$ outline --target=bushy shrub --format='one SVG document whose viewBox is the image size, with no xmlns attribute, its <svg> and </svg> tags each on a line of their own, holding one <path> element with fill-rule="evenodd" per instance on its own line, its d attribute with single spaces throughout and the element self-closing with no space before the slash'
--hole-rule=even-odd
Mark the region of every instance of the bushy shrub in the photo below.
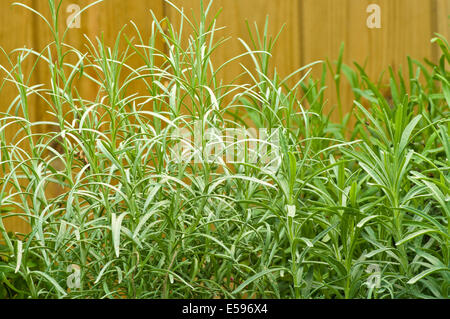
<svg viewBox="0 0 450 319">
<path fill-rule="evenodd" d="M 449 127 L 450 76 L 446 68 L 450 60 L 449 47 L 443 36 L 432 39 L 443 51 L 438 65 L 408 59 L 408 77 L 390 71 L 389 98 L 382 94 L 387 88 L 371 81 L 361 66 L 346 66 L 340 57 L 337 64 L 313 63 L 281 79 L 270 66 L 270 53 L 275 42 L 266 34 L 250 31 L 251 40 L 242 56 L 249 55 L 255 65 L 242 65 L 249 83 L 222 83 L 217 74 L 227 64 L 214 68 L 214 52 L 224 41 L 213 41 L 217 25 L 206 20 L 211 6 L 206 6 L 197 25 L 180 12 L 185 30 L 175 28 L 169 21 L 153 18 L 151 39 L 143 39 L 135 24 L 136 38 L 128 39 L 119 34 L 115 47 L 109 47 L 99 38 L 83 53 L 67 44 L 57 22 L 50 22 L 55 38 L 41 53 L 25 47 L 7 55 L 10 64 L 1 67 L 5 80 L 17 87 L 17 97 L 0 118 L 1 161 L 0 226 L 3 241 L 0 252 L 0 297 L 15 298 L 434 298 L 447 298 L 449 281 Z M 354 89 L 354 108 L 341 122 L 333 123 L 325 112 L 325 81 L 312 79 L 307 71 L 320 65 L 336 79 L 346 78 Z M 30 83 L 22 65 L 30 60 L 44 62 L 51 74 L 49 87 Z M 34 123 L 28 117 L 31 98 L 36 96 L 53 113 L 53 122 Z M 32 230 L 25 235 L 7 232 L 2 221 L 15 217 L 26 219 Z M 252 128 L 261 134 L 225 144 L 223 132 L 240 132 Z M 80 78 L 90 82 L 98 94 L 89 100 L 78 88 Z M 236 145 L 242 147 L 233 161 L 212 149 L 233 150 Z M 133 54 L 141 59 L 141 67 L 132 67 L 127 64 Z M 161 37 L 169 50 L 160 52 L 154 43 Z M 58 10 L 53 0 L 49 0 L 54 21 L 58 19 Z M 54 131 L 41 132 L 40 125 L 54 126 Z M 181 32 L 190 32 L 189 41 L 183 44 Z M 6 129 L 13 124 L 20 128 L 12 133 Z M 349 124 L 352 117 L 357 119 L 353 130 Z"/>
</svg>

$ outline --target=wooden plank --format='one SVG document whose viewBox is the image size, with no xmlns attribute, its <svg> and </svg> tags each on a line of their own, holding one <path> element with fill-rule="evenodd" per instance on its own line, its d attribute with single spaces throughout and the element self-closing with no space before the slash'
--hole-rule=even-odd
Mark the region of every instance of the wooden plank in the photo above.
<svg viewBox="0 0 450 319">
<path fill-rule="evenodd" d="M 131 19 L 139 28 L 144 39 L 148 39 L 151 31 L 151 15 L 149 11 L 153 10 L 157 17 L 162 18 L 163 14 L 163 0 L 143 0 L 135 1 L 107 0 L 90 8 L 81 15 L 80 28 L 75 28 L 68 31 L 65 43 L 69 44 L 83 52 L 87 52 L 85 47 L 88 42 L 85 38 L 85 34 L 96 44 L 95 37 L 102 34 L 107 46 L 113 46 L 118 33 L 123 26 L 127 24 L 124 34 L 130 38 L 136 36 L 136 32 L 130 23 Z M 10 9 L 9 6 L 14 0 L 0 1 L 0 8 L 2 15 L 0 22 L 0 37 L 2 41 L 2 46 L 8 51 L 25 45 L 41 52 L 52 40 L 50 31 L 41 19 L 22 8 L 16 8 Z M 32 104 L 30 108 L 30 119 L 34 121 L 53 120 L 52 116 L 47 113 L 48 107 L 39 98 L 31 98 Z M 75 4 L 82 8 L 95 1 L 89 0 L 73 0 L 63 2 L 61 9 L 59 23 L 60 30 L 65 30 L 68 18 L 72 12 L 67 11 L 69 5 Z M 48 88 L 50 84 L 50 72 L 47 65 L 42 61 L 37 66 L 32 79 L 32 83 L 42 83 Z M 93 99 L 99 90 L 89 81 L 81 81 L 78 85 L 79 92 L 84 98 Z M 50 12 L 47 1 L 35 0 L 25 0 L 24 3 L 40 12 L 50 20 Z M 16 218 L 5 222 L 7 229 L 13 231 L 26 232 L 30 229 L 25 222 Z M 57 196 L 61 190 L 56 185 L 48 190 L 48 196 Z M 143 65 L 137 56 L 126 62 L 135 67 Z M 55 127 L 46 125 L 40 128 L 41 132 L 53 131 Z M 3 91 L 1 101 L 5 101 L 4 96 L 13 94 Z M 0 111 L 6 110 L 6 105 L 0 105 Z M 74 57 L 68 57 L 68 61 L 75 62 Z M 158 49 L 163 49 L 162 42 L 158 44 Z M 124 47 L 125 41 L 122 37 L 121 43 Z M 5 100 L 11 100 L 12 96 L 7 96 Z M 137 90 L 137 87 L 132 87 L 131 90 Z M 3 66 L 5 60 L 0 60 Z M 55 53 L 53 49 L 52 53 L 55 58 Z"/>
<path fill-rule="evenodd" d="M 433 32 L 436 32 L 444 36 L 449 40 L 450 34 L 450 0 L 431 0 L 432 20 L 432 28 Z M 440 50 L 437 45 L 434 45 L 432 49 L 433 51 L 433 60 L 437 60 L 441 54 Z"/>
<path fill-rule="evenodd" d="M 272 66 L 276 66 L 277 72 L 284 77 L 300 66 L 300 44 L 298 31 L 300 27 L 299 22 L 299 1 L 293 0 L 274 1 L 270 0 L 215 0 L 212 5 L 211 17 L 222 8 L 216 27 L 225 27 L 225 29 L 218 31 L 217 38 L 224 37 L 232 37 L 223 46 L 219 48 L 213 56 L 213 63 L 216 67 L 237 55 L 246 52 L 244 47 L 237 39 L 242 38 L 245 42 L 250 43 L 250 39 L 245 21 L 248 20 L 253 32 L 255 23 L 257 23 L 259 30 L 263 31 L 267 15 L 269 19 L 268 34 L 275 37 L 283 26 L 285 26 L 274 49 Z M 172 2 L 179 8 L 183 8 L 188 17 L 192 17 L 192 11 L 197 18 L 200 13 L 200 0 L 176 0 Z M 236 62 L 219 75 L 227 84 L 244 71 Z M 170 21 L 176 25 L 180 17 L 179 13 L 171 6 L 166 3 L 166 11 Z M 247 56 L 238 61 L 248 67 L 253 68 L 251 58 Z M 205 7 L 209 2 L 204 0 Z"/>
<path fill-rule="evenodd" d="M 151 17 L 150 10 L 154 11 L 156 17 L 162 18 L 163 14 L 163 0 L 142 0 L 136 1 L 106 0 L 89 8 L 80 15 L 80 28 L 73 28 L 68 30 L 67 37 L 64 42 L 86 54 L 88 51 L 89 41 L 85 38 L 88 37 L 95 47 L 97 43 L 96 37 L 102 38 L 108 47 L 113 47 L 120 31 L 124 28 L 120 42 L 121 44 L 120 48 L 123 49 L 126 44 L 125 35 L 129 38 L 137 37 L 137 34 L 130 21 L 133 21 L 138 27 L 143 39 L 149 39 L 151 31 Z M 61 10 L 61 16 L 59 25 L 61 30 L 65 30 L 69 18 L 71 14 L 69 10 L 71 5 L 76 4 L 82 9 L 88 5 L 95 2 L 91 0 L 75 0 L 64 3 Z M 90 99 L 94 99 L 99 89 L 88 80 L 83 80 L 77 85 L 83 97 Z M 51 33 L 47 30 L 40 30 L 37 35 L 37 46 L 40 50 L 52 40 Z M 44 1 L 35 0 L 35 6 L 38 11 L 44 13 L 47 17 L 50 14 L 48 4 Z M 140 60 L 137 56 L 126 62 L 132 67 L 142 66 Z M 49 79 L 49 71 L 44 65 L 39 73 L 40 79 Z M 162 41 L 158 45 L 158 50 L 163 48 Z"/>
<path fill-rule="evenodd" d="M 31 48 L 33 44 L 33 18 L 31 14 L 24 9 L 16 6 L 10 6 L 15 0 L 4 0 L 0 2 L 0 12 L 2 16 L 0 20 L 0 32 L 1 46 L 8 55 L 12 50 L 25 47 Z M 0 90 L 0 112 L 6 112 L 10 104 L 18 94 L 15 85 L 10 82 L 6 82 L 4 87 Z M 23 233 L 28 231 L 27 225 L 16 218 L 9 218 L 4 220 L 4 224 L 7 229 Z M 10 139 L 19 129 L 19 125 L 7 127 L 5 134 Z M 8 62 L 8 58 L 2 53 L 0 55 L 0 64 L 10 71 L 12 67 Z M 24 71 L 27 72 L 31 69 L 32 63 L 26 61 L 23 65 Z M 4 71 L 0 71 L 1 83 L 7 75 Z M 23 1 L 24 4 L 29 5 L 33 4 L 31 0 Z M 17 54 L 10 56 L 15 64 Z"/>
<path fill-rule="evenodd" d="M 345 42 L 344 62 L 350 65 L 355 61 L 362 65 L 366 62 L 366 71 L 374 80 L 391 65 L 396 72 L 401 68 L 406 72 L 407 55 L 419 60 L 436 58 L 430 40 L 436 31 L 448 29 L 448 21 L 444 17 L 448 11 L 448 0 L 365 0 L 358 1 L 346 0 L 317 0 L 267 1 L 253 0 L 249 1 L 227 0 L 216 0 L 213 4 L 213 13 L 223 6 L 223 11 L 218 21 L 219 26 L 226 26 L 226 30 L 221 33 L 234 38 L 214 55 L 215 66 L 242 51 L 242 46 L 235 40 L 238 36 L 249 41 L 244 22 L 246 18 L 257 23 L 262 29 L 267 13 L 270 18 L 270 33 L 275 35 L 283 23 L 287 23 L 287 27 L 279 40 L 274 53 L 274 64 L 282 75 L 286 75 L 301 66 L 314 61 L 329 59 L 333 61 L 337 59 L 341 43 Z M 371 3 L 381 6 L 381 29 L 369 29 L 366 23 L 369 14 L 365 11 Z M 342 80 L 342 100 L 344 113 L 351 110 L 353 95 L 345 80 Z M 197 17 L 200 9 L 199 0 L 179 0 L 173 2 L 179 7 L 183 7 L 188 14 L 192 9 Z M 329 88 L 327 94 L 329 111 L 337 102 L 333 80 L 330 75 L 327 82 Z M 235 64 L 223 77 L 226 83 L 241 71 Z M 168 15 L 174 22 L 178 18 L 178 13 L 169 6 Z M 316 78 L 321 75 L 321 66 L 315 66 L 313 74 Z M 339 120 L 339 113 L 334 111 L 333 120 Z M 439 22 L 434 24 L 434 15 L 439 15 Z M 249 59 L 242 59 L 246 65 L 251 65 Z M 435 1 L 435 8 L 431 5 Z"/>
<path fill-rule="evenodd" d="M 405 72 L 407 61 L 407 55 L 419 60 L 432 57 L 432 51 L 430 41 L 432 34 L 431 12 L 430 1 L 416 0 L 363 0 L 359 1 L 343 0 L 302 0 L 302 26 L 303 30 L 302 47 L 302 64 L 319 59 L 325 59 L 336 60 L 341 42 L 345 43 L 344 63 L 349 64 L 355 61 L 362 65 L 367 60 L 366 71 L 370 77 L 377 79 L 381 72 L 387 69 L 390 64 L 396 72 L 402 65 Z M 365 10 L 369 4 L 378 4 L 381 9 L 381 28 L 368 29 L 366 22 L 369 15 Z M 350 111 L 353 95 L 347 85 L 342 95 L 344 111 Z M 333 91 L 328 93 L 328 97 L 331 107 L 337 103 L 333 85 Z M 335 111 L 333 118 L 338 120 L 338 115 Z"/>
<path fill-rule="evenodd" d="M 17 1 L 11 0 L 0 1 L 0 11 L 2 15 L 2 19 L 0 19 L 0 31 L 1 47 L 9 56 L 14 64 L 17 62 L 18 53 L 12 53 L 13 50 L 26 47 L 32 49 L 34 42 L 34 24 L 35 20 L 34 15 L 22 7 L 11 5 Z M 18 94 L 15 84 L 7 81 L 1 91 L 1 97 L 0 111 L 5 112 L 9 105 Z M 0 64 L 9 71 L 13 68 L 5 55 L 1 52 L 0 57 Z M 28 58 L 22 65 L 24 74 L 30 72 L 32 65 L 32 59 Z M 22 1 L 23 5 L 32 6 L 33 0 Z M 2 81 L 7 75 L 4 71 L 0 71 Z"/>
</svg>

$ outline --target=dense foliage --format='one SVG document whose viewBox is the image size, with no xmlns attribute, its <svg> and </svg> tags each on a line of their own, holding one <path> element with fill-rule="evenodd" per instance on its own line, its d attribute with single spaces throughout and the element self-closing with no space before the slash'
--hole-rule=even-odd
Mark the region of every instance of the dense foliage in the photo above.
<svg viewBox="0 0 450 319">
<path fill-rule="evenodd" d="M 342 64 L 342 53 L 336 63 L 316 62 L 281 79 L 269 62 L 275 41 L 264 32 L 249 28 L 251 42 L 242 42 L 245 52 L 219 67 L 214 66 L 214 52 L 225 40 L 214 41 L 217 27 L 208 5 L 196 21 L 179 11 L 183 23 L 176 27 L 166 20 L 153 19 L 151 37 L 144 40 L 136 25 L 131 25 L 137 35 L 132 40 L 119 33 L 115 46 L 107 47 L 100 37 L 83 53 L 64 42 L 66 33 L 58 29 L 59 5 L 50 0 L 51 18 L 42 17 L 51 29 L 55 39 L 41 53 L 25 47 L 5 54 L 10 64 L 1 66 L 3 85 L 14 83 L 17 95 L 0 117 L 0 230 L 3 240 L 0 252 L 0 298 L 400 298 L 447 298 L 449 287 L 450 150 L 449 131 L 450 75 L 446 67 L 450 61 L 449 44 L 439 35 L 431 41 L 443 51 L 438 64 L 407 59 L 407 73 L 389 71 L 389 85 L 369 79 L 362 66 Z M 250 141 L 266 142 L 261 136 L 231 146 L 241 145 L 242 156 L 233 161 L 208 155 L 222 140 L 211 137 L 211 132 L 250 127 L 266 130 L 270 146 L 251 152 Z M 326 113 L 326 73 L 331 71 L 339 97 L 342 81 L 350 83 L 354 93 L 354 108 L 337 124 Z M 48 86 L 32 84 L 24 66 L 29 61 L 45 63 L 51 75 Z M 242 65 L 243 75 L 231 83 L 223 83 L 217 74 L 247 55 L 254 65 Z M 54 122 L 31 122 L 29 112 L 35 97 L 52 112 Z M 31 233 L 24 234 L 6 232 L 4 220 L 20 217 L 30 223 Z M 182 129 L 198 137 L 179 158 Z M 94 98 L 83 97 L 78 86 L 83 79 L 98 90 Z M 323 77 L 315 81 L 307 70 L 323 67 Z M 140 58 L 141 67 L 127 65 L 131 56 Z M 165 41 L 167 51 L 157 50 L 157 39 Z M 42 125 L 56 129 L 43 132 Z M 263 158 L 270 150 L 274 157 Z"/>
</svg>

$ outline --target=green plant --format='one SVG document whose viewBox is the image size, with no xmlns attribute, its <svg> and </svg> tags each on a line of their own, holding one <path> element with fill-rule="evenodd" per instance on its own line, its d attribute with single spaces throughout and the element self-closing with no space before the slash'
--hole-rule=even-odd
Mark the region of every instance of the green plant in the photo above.
<svg viewBox="0 0 450 319">
<path fill-rule="evenodd" d="M 0 67 L 5 76 L 1 88 L 8 84 L 16 85 L 17 95 L 0 119 L 0 210 L 0 230 L 3 240 L 0 252 L 0 297 L 14 298 L 448 298 L 449 275 L 449 107 L 450 96 L 449 47 L 443 36 L 434 39 L 444 53 L 438 65 L 408 59 L 408 80 L 390 70 L 390 100 L 384 96 L 382 83 L 373 83 L 359 64 L 352 68 L 342 63 L 343 46 L 335 70 L 331 63 L 315 62 L 283 78 L 271 68 L 271 52 L 278 36 L 271 38 L 267 32 L 249 28 L 250 42 L 241 41 L 246 51 L 215 69 L 214 52 L 226 39 L 215 40 L 217 16 L 211 16 L 211 3 L 202 9 L 197 21 L 169 2 L 179 13 L 181 22 L 177 28 L 166 19 L 153 18 L 151 38 L 144 39 L 137 25 L 131 24 L 136 35 L 132 39 L 120 32 L 112 48 L 100 38 L 89 42 L 88 52 L 82 52 L 65 43 L 65 32 L 58 27 L 61 2 L 50 0 L 51 21 L 38 13 L 51 30 L 54 40 L 41 53 L 24 47 L 9 53 L 2 51 L 10 65 Z M 339 109 L 342 114 L 339 86 L 345 75 L 355 93 L 355 107 L 337 124 L 324 114 L 326 74 L 331 71 L 336 82 Z M 217 74 L 247 54 L 254 64 L 241 66 L 250 83 L 242 83 L 242 76 L 225 85 Z M 32 123 L 28 117 L 32 97 L 37 97 L 53 114 L 52 122 Z M 37 67 L 26 73 L 24 65 L 27 61 L 44 63 L 50 72 L 49 87 L 29 82 Z M 269 138 L 250 135 L 226 145 L 218 132 L 246 130 L 250 128 L 261 129 Z M 25 219 L 32 229 L 28 234 L 8 234 L 2 221 L 13 217 Z M 218 145 L 222 152 L 240 146 L 241 156 L 231 162 L 210 153 Z M 98 90 L 93 100 L 83 96 L 78 87 L 82 79 Z M 373 274 L 368 271 L 373 264 L 379 268 L 380 287 L 370 286 Z M 309 68 L 322 64 L 323 76 L 317 81 L 309 77 Z M 68 285 L 74 265 L 79 268 L 79 288 Z M 344 132 L 352 115 L 358 120 L 349 139 Z M 167 52 L 156 49 L 157 38 L 165 41 Z M 39 125 L 54 126 L 54 132 L 40 132 Z M 7 130 L 12 124 L 21 127 L 13 135 Z M 131 65 L 130 57 L 139 57 L 140 66 Z M 189 152 L 179 154 L 183 142 Z M 57 196 L 48 190 L 58 188 Z M 195 138 L 186 142 L 186 134 Z M 255 141 L 260 149 L 251 149 Z"/>
</svg>

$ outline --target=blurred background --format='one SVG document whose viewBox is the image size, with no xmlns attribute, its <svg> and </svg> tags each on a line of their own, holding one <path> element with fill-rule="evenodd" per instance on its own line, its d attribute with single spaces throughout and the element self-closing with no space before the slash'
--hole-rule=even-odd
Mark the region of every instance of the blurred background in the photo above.
<svg viewBox="0 0 450 319">
<path fill-rule="evenodd" d="M 274 65 L 281 75 L 287 75 L 297 68 L 314 61 L 328 58 L 332 61 L 337 59 L 341 43 L 345 42 L 344 62 L 351 65 L 353 61 L 365 66 L 369 77 L 376 78 L 391 65 L 395 71 L 406 64 L 406 55 L 421 61 L 425 58 L 435 61 L 438 55 L 438 47 L 429 43 L 435 32 L 448 36 L 449 30 L 450 0 L 249 0 L 214 0 L 212 9 L 214 13 L 221 9 L 218 27 L 225 27 L 217 36 L 232 37 L 225 46 L 219 48 L 214 58 L 217 66 L 229 58 L 243 52 L 244 48 L 237 38 L 249 41 L 246 23 L 246 19 L 252 26 L 255 21 L 262 30 L 267 16 L 269 20 L 269 34 L 275 35 L 285 25 L 274 51 Z M 105 0 L 82 13 L 78 28 L 70 28 L 66 42 L 79 49 L 83 49 L 86 43 L 85 35 L 91 39 L 103 33 L 106 43 L 113 45 L 118 32 L 127 23 L 124 33 L 130 37 L 136 35 L 130 23 L 131 19 L 146 36 L 150 33 L 151 9 L 159 19 L 168 16 L 175 24 L 179 18 L 179 13 L 169 4 L 163 0 Z M 51 41 L 51 35 L 46 25 L 38 16 L 19 6 L 10 6 L 15 0 L 1 0 L 0 5 L 0 45 L 8 53 L 13 49 L 25 46 L 41 50 Z M 94 2 L 94 0 L 63 0 L 61 8 L 60 26 L 65 27 L 67 18 L 73 13 L 71 5 L 75 4 L 82 8 Z M 172 0 L 175 5 L 183 8 L 188 15 L 192 12 L 198 17 L 200 9 L 200 0 Z M 380 9 L 380 28 L 368 28 L 367 21 L 373 12 L 367 12 L 369 5 L 377 4 Z M 49 17 L 48 4 L 46 0 L 19 0 L 22 2 Z M 237 65 L 236 70 L 232 70 L 223 75 L 225 81 L 229 81 L 242 71 Z M 44 71 L 34 74 L 37 82 L 42 83 L 47 76 Z M 344 105 L 351 104 L 351 93 L 343 91 Z M 322 67 L 318 66 L 312 71 L 316 76 L 320 75 Z M 330 106 L 335 102 L 333 94 L 329 95 Z M 5 59 L 2 55 L 0 62 L 4 63 Z"/>
<path fill-rule="evenodd" d="M 314 61 L 328 58 L 332 61 L 337 59 L 341 43 L 345 42 L 344 63 L 350 64 L 354 61 L 362 65 L 366 62 L 366 71 L 370 77 L 376 78 L 391 65 L 395 71 L 406 64 L 406 55 L 421 61 L 425 58 L 435 61 L 438 55 L 438 47 L 429 43 L 435 32 L 448 36 L 449 30 L 450 0 L 244 0 L 214 0 L 212 9 L 214 13 L 221 9 L 218 27 L 225 27 L 217 36 L 232 37 L 227 44 L 219 49 L 214 58 L 216 65 L 222 63 L 227 59 L 242 52 L 244 48 L 237 38 L 249 41 L 245 20 L 252 25 L 255 21 L 262 30 L 267 16 L 269 20 L 269 34 L 275 35 L 285 25 L 274 51 L 274 65 L 281 75 L 287 75 L 297 68 Z M 86 43 L 85 35 L 91 39 L 103 33 L 106 43 L 113 45 L 118 32 L 127 23 L 124 33 L 130 37 L 136 35 L 130 23 L 130 19 L 137 24 L 144 35 L 149 35 L 152 18 L 149 10 L 152 10 L 159 19 L 168 16 L 174 24 L 179 20 L 179 13 L 169 4 L 163 0 L 105 0 L 82 13 L 78 28 L 69 29 L 67 43 L 82 50 Z M 19 6 L 10 6 L 15 0 L 1 0 L 0 5 L 0 45 L 8 53 L 13 49 L 25 46 L 41 50 L 51 41 L 51 35 L 46 25 L 38 16 Z M 60 27 L 65 27 L 67 18 L 73 13 L 71 5 L 75 4 L 82 8 L 94 2 L 94 0 L 63 0 L 61 8 Z M 173 0 L 172 3 L 183 9 L 189 16 L 192 11 L 197 17 L 200 10 L 200 0 Z M 368 28 L 367 21 L 373 12 L 367 12 L 369 5 L 377 4 L 380 9 L 380 28 Z M 18 0 L 29 6 L 49 17 L 48 4 L 46 0 Z M 229 70 L 223 76 L 225 81 L 229 81 L 242 71 L 237 65 L 235 70 Z M 47 76 L 44 71 L 34 74 L 36 82 L 42 83 Z M 347 108 L 352 98 L 350 92 L 344 90 L 343 99 Z M 321 66 L 316 66 L 312 73 L 318 76 L 321 72 Z M 329 99 L 330 106 L 336 103 L 331 93 Z M 2 55 L 0 63 L 4 63 L 5 59 Z"/>
<path fill-rule="evenodd" d="M 391 65 L 395 73 L 401 69 L 406 76 L 408 56 L 421 61 L 425 59 L 437 61 L 439 48 L 429 42 L 436 32 L 448 37 L 449 31 L 450 0 L 215 0 L 212 7 L 214 13 L 221 9 L 218 27 L 226 27 L 218 33 L 218 37 L 233 37 L 215 53 L 214 60 L 216 66 L 245 51 L 238 38 L 249 41 L 246 20 L 252 25 L 255 21 L 261 31 L 268 16 L 270 34 L 275 37 L 284 24 L 284 27 L 275 47 L 272 66 L 282 75 L 286 76 L 303 65 L 319 60 L 337 60 L 341 43 L 345 43 L 344 63 L 352 65 L 353 61 L 366 66 L 366 73 L 375 81 Z M 179 13 L 169 4 L 163 0 L 105 0 L 82 13 L 78 28 L 69 29 L 65 42 L 85 52 L 84 46 L 88 43 L 85 36 L 93 40 L 102 34 L 107 44 L 112 46 L 119 32 L 126 23 L 124 34 L 130 37 L 137 36 L 129 20 L 138 26 L 145 38 L 150 34 L 152 17 L 150 9 L 159 20 L 167 16 L 175 25 L 179 19 Z M 40 17 L 19 6 L 12 6 L 13 0 L 0 0 L 0 46 L 8 53 L 17 48 L 26 47 L 41 51 L 52 41 L 49 29 Z M 60 24 L 65 28 L 74 4 L 82 8 L 95 2 L 94 0 L 63 0 L 61 7 Z M 198 17 L 200 10 L 200 0 L 172 0 L 177 7 L 182 7 L 189 17 L 193 14 Z M 4 112 L 17 94 L 15 88 L 4 86 L 0 96 L 0 112 Z M 49 69 L 38 65 L 36 71 L 32 73 L 30 82 L 49 84 Z M 50 17 L 47 0 L 19 0 L 24 4 Z M 43 107 L 38 107 L 39 103 L 36 96 L 35 106 L 30 108 L 30 121 L 42 121 L 50 116 Z M 331 110 L 336 104 L 334 84 L 329 74 L 326 110 Z M 353 93 L 343 84 L 342 99 L 344 112 L 351 109 Z M 224 82 L 230 81 L 242 72 L 242 68 L 237 64 L 222 73 Z M 367 24 L 374 12 L 369 10 L 374 3 L 379 9 L 379 25 Z M 97 89 L 86 83 L 80 83 L 81 95 L 90 96 Z M 7 228 L 25 231 L 26 227 L 12 222 Z M 321 74 L 321 66 L 315 66 L 312 74 L 318 78 Z M 7 58 L 3 53 L 0 57 L 0 65 L 7 65 Z M 332 118 L 339 121 L 339 115 L 334 111 Z M 241 62 L 251 65 L 248 57 Z M 380 81 L 389 81 L 387 75 Z M 161 41 L 159 49 L 165 49 Z"/>
</svg>

